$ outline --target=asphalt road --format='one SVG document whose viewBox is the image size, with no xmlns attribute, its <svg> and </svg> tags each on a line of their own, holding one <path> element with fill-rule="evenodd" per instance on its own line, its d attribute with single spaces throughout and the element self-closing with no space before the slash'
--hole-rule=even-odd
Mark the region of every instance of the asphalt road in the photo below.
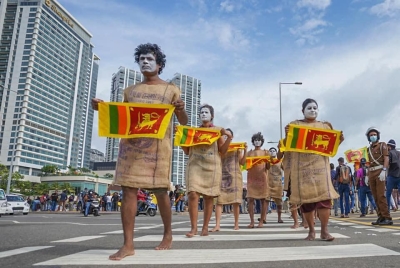
<svg viewBox="0 0 400 268">
<path fill-rule="evenodd" d="M 135 237 L 136 255 L 117 262 L 108 260 L 108 256 L 121 247 L 123 240 L 119 213 L 104 213 L 99 217 L 90 216 L 86 218 L 76 213 L 50 213 L 40 212 L 27 215 L 1 216 L 0 221 L 0 264 L 1 268 L 16 267 L 97 267 L 112 267 L 120 265 L 145 268 L 150 267 L 238 267 L 337 267 L 343 265 L 350 267 L 399 267 L 400 257 L 400 219 L 395 215 L 395 225 L 388 228 L 371 226 L 370 222 L 375 218 L 374 214 L 364 218 L 359 218 L 355 214 L 349 219 L 331 218 L 329 229 L 336 238 L 333 242 L 320 241 L 303 241 L 308 231 L 301 227 L 294 231 L 289 228 L 292 221 L 286 213 L 283 218 L 285 223 L 278 225 L 275 213 L 268 215 L 268 222 L 263 228 L 247 229 L 248 215 L 243 214 L 240 218 L 240 231 L 232 231 L 233 215 L 223 215 L 222 230 L 207 237 L 197 237 L 189 239 L 184 236 L 190 225 L 188 215 L 173 215 L 173 224 L 174 240 L 173 249 L 168 251 L 155 251 L 154 248 L 161 238 L 163 229 L 160 216 L 140 216 L 136 218 Z M 318 219 L 315 226 L 319 227 Z M 213 227 L 214 220 L 209 227 Z"/>
</svg>

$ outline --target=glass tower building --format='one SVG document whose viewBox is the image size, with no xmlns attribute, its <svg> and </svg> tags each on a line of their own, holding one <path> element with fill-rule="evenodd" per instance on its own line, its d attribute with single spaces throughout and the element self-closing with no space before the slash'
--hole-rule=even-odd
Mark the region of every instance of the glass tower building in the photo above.
<svg viewBox="0 0 400 268">
<path fill-rule="evenodd" d="M 123 93 L 124 89 L 131 85 L 134 85 L 143 81 L 143 76 L 141 72 L 126 68 L 121 66 L 117 72 L 112 75 L 111 85 L 110 102 L 123 102 Z M 118 152 L 119 148 L 119 139 L 115 138 L 106 138 L 106 152 L 105 161 L 110 162 L 117 161 Z"/>
<path fill-rule="evenodd" d="M 90 101 L 96 94 L 97 81 L 100 58 L 93 53 L 92 36 L 76 19 L 55 0 L 0 0 L 0 111 L 1 119 L 0 146 L 0 162 L 13 167 L 27 178 L 34 181 L 43 165 L 55 165 L 64 170 L 67 166 L 89 168 L 94 110 L 90 106 Z"/>
<path fill-rule="evenodd" d="M 185 109 L 188 115 L 188 126 L 199 126 L 200 124 L 198 114 L 199 109 L 201 101 L 201 82 L 199 79 L 182 74 L 178 73 L 172 78 L 171 82 L 178 86 L 181 90 L 181 97 L 185 104 Z M 178 184 L 185 185 L 185 171 L 188 158 L 180 147 L 175 147 L 174 145 L 173 150 L 172 163 L 171 180 L 174 185 Z M 174 125 L 180 124 L 174 116 Z"/>
</svg>

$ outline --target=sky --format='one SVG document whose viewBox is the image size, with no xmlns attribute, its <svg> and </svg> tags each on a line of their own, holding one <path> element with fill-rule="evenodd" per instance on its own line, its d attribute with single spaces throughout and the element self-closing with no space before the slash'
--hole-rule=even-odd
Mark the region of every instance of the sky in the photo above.
<svg viewBox="0 0 400 268">
<path fill-rule="evenodd" d="M 151 0 L 147 1 L 131 0 L 58 0 L 93 36 L 94 52 L 101 58 L 97 91 L 97 97 L 107 101 L 110 97 L 111 76 L 122 66 L 138 70 L 133 55 L 137 45 L 149 42 L 159 44 L 167 57 L 166 67 L 161 75 L 162 79 L 171 79 L 175 73 L 181 73 L 200 79 L 202 83 L 202 103 L 207 103 L 215 107 L 215 125 L 232 128 L 235 142 L 246 141 L 251 149 L 251 135 L 261 131 L 265 140 L 265 149 L 275 145 L 266 142 L 277 142 L 280 137 L 279 83 L 303 82 L 303 85 L 282 85 L 282 116 L 283 126 L 296 119 L 302 119 L 301 104 L 307 98 L 314 98 L 319 104 L 319 120 L 330 122 L 336 130 L 343 131 L 345 138 L 332 162 L 337 164 L 337 160 L 347 149 L 356 149 L 369 145 L 364 132 L 372 125 L 381 130 L 381 141 L 395 140 L 400 144 L 399 104 L 400 66 L 400 0 L 209 0 Z M 97 118 L 96 114 L 92 147 L 105 152 L 106 139 L 98 137 Z"/>
</svg>

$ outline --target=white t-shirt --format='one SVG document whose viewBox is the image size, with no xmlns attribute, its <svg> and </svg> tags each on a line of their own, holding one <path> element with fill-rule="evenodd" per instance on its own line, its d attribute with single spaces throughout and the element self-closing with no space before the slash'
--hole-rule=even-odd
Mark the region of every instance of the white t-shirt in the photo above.
<svg viewBox="0 0 400 268">
<path fill-rule="evenodd" d="M 111 200 L 112 196 L 108 195 L 107 198 L 107 202 L 110 202 L 111 204 Z"/>
</svg>

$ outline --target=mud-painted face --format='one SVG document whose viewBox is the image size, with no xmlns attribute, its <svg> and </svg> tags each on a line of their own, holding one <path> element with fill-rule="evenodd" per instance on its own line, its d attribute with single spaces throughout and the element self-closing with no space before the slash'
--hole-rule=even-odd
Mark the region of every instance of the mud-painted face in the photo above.
<svg viewBox="0 0 400 268">
<path fill-rule="evenodd" d="M 157 71 L 157 65 L 155 56 L 151 53 L 147 53 L 149 54 L 141 54 L 139 58 L 139 66 L 142 73 L 147 72 L 152 73 Z"/>
<path fill-rule="evenodd" d="M 260 140 L 254 140 L 254 146 L 259 147 L 261 147 L 262 143 L 262 141 Z"/>
<path fill-rule="evenodd" d="M 210 111 L 209 108 L 205 107 L 200 110 L 200 118 L 202 122 L 210 122 L 212 116 Z"/>
<path fill-rule="evenodd" d="M 271 156 L 274 157 L 278 156 L 277 155 L 277 151 L 274 149 L 270 149 L 269 151 Z"/>
<path fill-rule="evenodd" d="M 318 115 L 319 109 L 318 111 L 318 107 L 316 103 L 313 102 L 308 104 L 307 105 L 304 110 L 304 112 L 303 112 L 306 119 L 316 119 Z"/>
</svg>

